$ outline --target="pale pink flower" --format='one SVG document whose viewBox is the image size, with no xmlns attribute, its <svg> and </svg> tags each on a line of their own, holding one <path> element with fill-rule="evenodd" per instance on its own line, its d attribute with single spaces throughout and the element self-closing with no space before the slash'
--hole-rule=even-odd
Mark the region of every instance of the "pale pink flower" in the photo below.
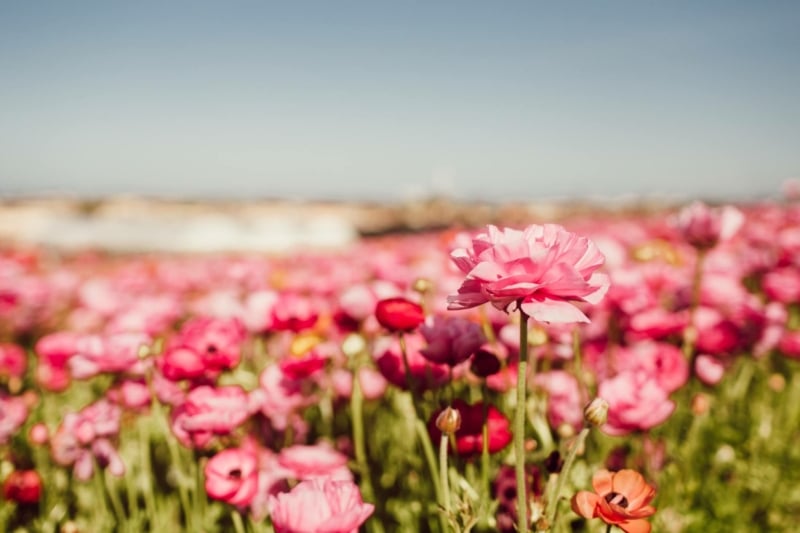
<svg viewBox="0 0 800 533">
<path fill-rule="evenodd" d="M 300 480 L 319 478 L 329 478 L 337 480 L 352 480 L 352 474 L 347 467 L 348 457 L 326 443 L 320 443 L 315 445 L 295 445 L 282 449 L 278 455 L 278 462 L 280 466 L 292 472 L 293 477 Z"/>
<path fill-rule="evenodd" d="M 725 366 L 721 360 L 709 354 L 700 354 L 695 358 L 694 367 L 695 374 L 702 382 L 708 385 L 715 385 L 721 380 L 724 375 L 725 370 Z"/>
<path fill-rule="evenodd" d="M 202 448 L 209 444 L 215 435 L 226 435 L 245 422 L 250 414 L 247 393 L 238 385 L 225 386 L 216 388 L 204 385 L 191 390 L 183 403 L 173 410 L 171 419 L 173 432 L 181 443 L 188 447 L 196 446 Z"/>
<path fill-rule="evenodd" d="M 487 231 L 476 236 L 469 248 L 457 248 L 451 254 L 454 263 L 467 276 L 456 295 L 448 296 L 449 309 L 467 309 L 490 301 L 496 308 L 508 311 L 518 308 L 539 322 L 589 322 L 588 318 L 573 302 L 596 304 L 601 300 L 609 286 L 608 277 L 598 271 L 605 259 L 596 246 L 588 239 L 569 232 L 559 225 L 530 225 L 523 231 L 507 228 L 501 230 L 491 225 L 487 227 Z"/>
<path fill-rule="evenodd" d="M 259 376 L 259 387 L 250 393 L 249 408 L 253 411 L 261 411 L 270 421 L 275 429 L 280 430 L 286 429 L 293 418 L 297 416 L 300 409 L 315 402 L 317 398 L 312 394 L 307 394 L 305 388 L 308 380 L 294 380 L 283 373 L 279 365 L 275 363 L 266 367 Z"/>
<path fill-rule="evenodd" d="M 28 415 L 28 409 L 24 398 L 16 396 L 6 397 L 0 396 L 0 445 L 6 444 L 15 433 L 19 430 L 26 420 Z"/>
<path fill-rule="evenodd" d="M 674 402 L 668 398 L 668 394 L 658 383 L 655 378 L 642 371 L 625 371 L 608 380 L 601 382 L 598 389 L 598 396 L 606 400 L 609 404 L 608 419 L 606 424 L 602 427 L 603 431 L 611 435 L 622 435 L 638 430 L 647 430 L 667 420 L 676 407 Z"/>
<path fill-rule="evenodd" d="M 258 468 L 256 456 L 248 451 L 237 448 L 222 450 L 212 457 L 206 464 L 204 469 L 205 481 L 204 486 L 209 497 L 225 502 L 238 507 L 245 507 L 252 501 L 258 488 Z"/>
<path fill-rule="evenodd" d="M 351 481 L 340 481 L 315 479 L 301 482 L 289 492 L 270 497 L 269 504 L 273 524 L 277 533 L 356 533 L 360 527 L 374 511 L 374 506 L 368 503 L 364 503 L 357 485 Z"/>
<path fill-rule="evenodd" d="M 388 383 L 381 373 L 373 369 L 367 367 L 363 367 L 358 370 L 359 383 L 364 399 L 373 400 L 381 398 L 386 390 Z M 339 368 L 331 371 L 330 375 L 331 385 L 338 396 L 348 398 L 351 396 L 353 387 L 353 373 L 348 370 Z"/>
<path fill-rule="evenodd" d="M 786 304 L 800 302 L 800 269 L 794 266 L 787 266 L 774 269 L 766 273 L 763 278 L 762 285 L 765 294 L 771 299 Z"/>
<path fill-rule="evenodd" d="M 104 336 L 96 335 L 85 336 L 77 340 L 75 353 L 69 360 L 69 367 L 74 379 L 86 379 L 102 373 L 125 373 L 142 374 L 145 368 L 144 361 L 139 356 L 140 350 L 150 345 L 152 340 L 148 335 L 140 333 L 121 333 Z"/>
<path fill-rule="evenodd" d="M 547 414 L 550 425 L 556 429 L 565 424 L 571 426 L 578 431 L 584 422 L 583 409 L 586 403 L 586 398 L 581 392 L 577 379 L 571 374 L 562 370 L 555 370 L 550 372 L 537 373 L 534 378 L 534 383 L 546 391 L 548 396 L 547 407 Z"/>
</svg>

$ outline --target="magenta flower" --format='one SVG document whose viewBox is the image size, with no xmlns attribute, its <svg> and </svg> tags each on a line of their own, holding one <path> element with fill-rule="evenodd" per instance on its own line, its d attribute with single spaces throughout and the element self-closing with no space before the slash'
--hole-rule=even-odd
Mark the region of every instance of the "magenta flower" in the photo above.
<svg viewBox="0 0 800 533">
<path fill-rule="evenodd" d="M 316 480 L 302 481 L 289 492 L 270 497 L 269 504 L 273 524 L 277 533 L 356 533 L 360 527 L 374 511 L 374 505 L 363 502 L 357 485 L 350 481 Z"/>
<path fill-rule="evenodd" d="M 694 202 L 679 213 L 677 219 L 677 226 L 683 237 L 688 243 L 699 249 L 711 249 L 719 242 L 729 240 L 737 232 L 744 222 L 744 216 L 736 207 L 728 206 L 721 209 L 713 209 L 701 202 Z"/>
<path fill-rule="evenodd" d="M 25 372 L 27 365 L 27 361 L 25 351 L 18 345 L 10 343 L 0 343 L 0 380 L 11 378 L 22 378 Z"/>
<path fill-rule="evenodd" d="M 448 316 L 448 317 L 434 316 L 432 321 L 428 321 L 420 328 L 420 332 L 428 343 L 427 347 L 423 348 L 420 353 L 432 362 L 439 364 L 446 364 L 454 366 L 466 360 L 476 352 L 486 341 L 485 337 L 479 325 L 464 318 Z"/>
<path fill-rule="evenodd" d="M 456 294 L 447 297 L 450 310 L 468 309 L 489 302 L 497 308 L 507 312 L 518 308 L 537 321 L 562 323 L 589 322 L 588 318 L 572 302 L 599 303 L 609 286 L 608 276 L 597 271 L 603 264 L 605 258 L 591 240 L 574 234 L 555 224 L 532 225 L 521 231 L 508 228 L 502 229 L 489 225 L 486 232 L 475 237 L 470 248 L 457 248 L 451 254 L 452 261 L 467 276 Z"/>
<path fill-rule="evenodd" d="M 237 427 L 246 421 L 250 414 L 248 397 L 244 390 L 238 385 L 232 385 L 215 388 L 208 386 L 201 386 L 194 389 L 188 394 L 184 402 L 172 411 L 172 429 L 179 441 L 187 447 L 204 447 L 210 443 L 214 435 L 226 435 L 230 433 Z"/>
<path fill-rule="evenodd" d="M 244 325 L 237 319 L 221 319 L 205 317 L 196 317 L 185 323 L 177 336 L 171 339 L 167 349 L 159 361 L 159 365 L 165 377 L 174 381 L 186 379 L 192 380 L 206 377 L 213 378 L 223 371 L 237 366 L 240 360 L 241 345 L 245 337 Z"/>
<path fill-rule="evenodd" d="M 253 499 L 257 490 L 259 473 L 256 457 L 251 453 L 242 449 L 235 448 L 223 450 L 215 455 L 206 463 L 204 471 L 205 477 L 205 489 L 209 497 L 240 507 L 248 506 Z"/>
</svg>

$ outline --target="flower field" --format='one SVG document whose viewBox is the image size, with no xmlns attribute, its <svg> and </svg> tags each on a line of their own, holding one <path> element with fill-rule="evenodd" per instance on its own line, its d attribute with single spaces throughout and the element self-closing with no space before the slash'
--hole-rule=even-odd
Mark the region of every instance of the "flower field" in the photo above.
<svg viewBox="0 0 800 533">
<path fill-rule="evenodd" d="M 800 498 L 800 204 L 774 202 L 713 209 L 699 202 L 667 214 L 581 217 L 556 224 L 477 228 L 366 238 L 335 251 L 306 251 L 289 255 L 57 253 L 43 248 L 4 248 L 0 258 L 0 531 L 74 532 L 141 531 L 341 533 L 539 531 L 564 532 L 797 532 Z"/>
</svg>

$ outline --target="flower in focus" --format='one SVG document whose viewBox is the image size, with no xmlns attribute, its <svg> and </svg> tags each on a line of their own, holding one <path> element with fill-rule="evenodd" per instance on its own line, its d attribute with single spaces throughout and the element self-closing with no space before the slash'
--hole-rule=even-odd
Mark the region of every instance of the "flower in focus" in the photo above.
<svg viewBox="0 0 800 533">
<path fill-rule="evenodd" d="M 329 479 L 316 479 L 300 482 L 289 493 L 280 493 L 269 498 L 269 505 L 273 524 L 277 533 L 356 533 L 360 527 L 374 511 L 374 505 L 363 502 L 357 485 L 351 481 L 337 481 Z"/>
<path fill-rule="evenodd" d="M 474 354 L 486 341 L 485 337 L 479 325 L 461 317 L 445 317 L 435 316 L 431 322 L 423 325 L 419 330 L 429 345 L 419 352 L 433 363 L 444 364 L 454 366 L 464 361 Z"/>
<path fill-rule="evenodd" d="M 655 497 L 655 488 L 647 484 L 644 479 L 638 472 L 625 469 L 615 473 L 600 469 L 593 477 L 592 484 L 595 492 L 581 491 L 574 495 L 571 501 L 572 509 L 578 514 L 586 519 L 601 518 L 605 523 L 616 525 L 627 533 L 649 533 L 651 529 L 651 524 L 643 519 L 654 514 L 656 509 L 648 504 Z"/>
<path fill-rule="evenodd" d="M 20 504 L 34 504 L 39 502 L 42 490 L 42 481 L 38 473 L 34 470 L 15 470 L 8 475 L 3 484 L 3 496 L 6 501 L 13 501 Z"/>
<path fill-rule="evenodd" d="M 216 454 L 206 463 L 204 471 L 205 477 L 205 489 L 209 497 L 240 507 L 247 506 L 253 498 L 258 487 L 258 471 L 256 458 L 253 454 L 241 449 L 234 448 L 224 450 Z"/>
<path fill-rule="evenodd" d="M 419 304 L 405 298 L 399 297 L 389 298 L 378 301 L 375 308 L 375 315 L 378 321 L 383 327 L 392 332 L 406 332 L 414 330 L 422 324 L 425 319 L 423 308 Z"/>
<path fill-rule="evenodd" d="M 744 221 L 744 216 L 736 207 L 728 206 L 721 209 L 713 209 L 702 202 L 694 202 L 679 212 L 677 219 L 677 227 L 684 239 L 691 245 L 698 249 L 707 250 L 712 248 L 722 241 L 729 240 L 739 229 Z"/>
<path fill-rule="evenodd" d="M 452 310 L 466 309 L 490 302 L 497 308 L 507 312 L 517 307 L 537 321 L 560 323 L 589 322 L 588 318 L 572 302 L 598 303 L 609 287 L 608 276 L 596 271 L 603 265 L 604 256 L 591 240 L 574 234 L 555 224 L 530 225 L 522 231 L 509 228 L 499 229 L 492 225 L 472 240 L 471 247 L 454 249 L 450 258 L 467 277 L 455 295 L 448 296 L 448 308 Z"/>
</svg>

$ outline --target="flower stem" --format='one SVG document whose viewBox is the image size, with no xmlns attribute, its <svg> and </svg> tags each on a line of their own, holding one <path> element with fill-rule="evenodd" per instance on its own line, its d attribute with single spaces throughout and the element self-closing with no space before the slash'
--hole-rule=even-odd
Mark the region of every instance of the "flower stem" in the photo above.
<svg viewBox="0 0 800 533">
<path fill-rule="evenodd" d="M 350 402 L 352 421 L 352 427 L 355 457 L 360 477 L 361 492 L 366 502 L 378 504 L 373 490 L 370 469 L 365 447 L 364 423 L 363 414 L 363 393 L 361 388 L 358 371 L 360 370 L 356 367 L 353 372 L 353 384 Z M 383 533 L 383 527 L 379 519 L 374 519 L 369 522 L 368 526 L 370 530 L 376 533 Z"/>
<path fill-rule="evenodd" d="M 246 533 L 245 527 L 240 513 L 237 509 L 231 509 L 231 516 L 234 527 L 236 533 Z"/>
<path fill-rule="evenodd" d="M 523 533 L 528 531 L 527 506 L 527 495 L 525 477 L 526 472 L 525 465 L 525 446 L 526 391 L 527 387 L 526 375 L 527 371 L 528 345 L 528 316 L 520 310 L 520 341 L 515 413 L 514 422 L 514 436 L 515 466 L 517 497 L 517 532 Z"/>
<path fill-rule="evenodd" d="M 690 303 L 688 324 L 684 331 L 683 348 L 684 355 L 693 363 L 694 347 L 697 336 L 697 329 L 694 323 L 695 315 L 700 302 L 702 281 L 703 267 L 706 254 L 705 250 L 698 250 L 692 282 L 691 302 Z M 689 371 L 693 371 L 693 366 L 692 364 Z"/>
<path fill-rule="evenodd" d="M 450 506 L 450 494 L 448 468 L 448 444 L 449 438 L 447 434 L 443 432 L 440 439 L 439 454 L 439 468 L 442 491 L 443 507 L 446 515 L 449 517 L 451 509 Z"/>
<path fill-rule="evenodd" d="M 588 427 L 584 427 L 578 435 L 570 448 L 561 471 L 558 475 L 554 490 L 547 500 L 546 515 L 547 523 L 554 524 L 557 513 L 558 505 L 561 493 L 573 465 L 579 449 L 583 448 L 587 436 L 590 430 Z"/>
</svg>

